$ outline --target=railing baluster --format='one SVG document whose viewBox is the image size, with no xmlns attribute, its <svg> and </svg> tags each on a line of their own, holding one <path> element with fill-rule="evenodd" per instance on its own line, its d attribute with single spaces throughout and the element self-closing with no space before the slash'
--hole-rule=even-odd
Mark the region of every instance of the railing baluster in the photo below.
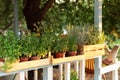
<svg viewBox="0 0 120 80">
<path fill-rule="evenodd" d="M 53 66 L 49 66 L 44 68 L 43 69 L 43 80 L 53 80 Z"/>
<path fill-rule="evenodd" d="M 34 80 L 38 80 L 38 69 L 35 69 L 34 72 Z"/>
<path fill-rule="evenodd" d="M 79 70 L 79 61 L 75 61 L 74 64 L 74 69 L 77 74 L 77 78 L 78 78 Z"/>
<path fill-rule="evenodd" d="M 59 76 L 59 80 L 63 80 L 63 64 L 59 64 L 59 69 L 60 75 Z"/>
<path fill-rule="evenodd" d="M 94 59 L 95 63 L 94 61 L 95 65 L 94 78 L 94 80 L 102 80 L 102 73 L 101 75 L 100 70 L 102 66 L 101 67 L 102 63 L 102 56 L 100 56 Z"/>
<path fill-rule="evenodd" d="M 23 71 L 19 73 L 19 80 L 25 80 L 25 72 Z"/>
<path fill-rule="evenodd" d="M 85 80 L 85 60 L 81 60 L 80 62 L 79 73 L 79 77 L 78 75 L 79 79 L 80 80 Z"/>
<path fill-rule="evenodd" d="M 65 63 L 64 68 L 64 80 L 70 80 L 70 63 Z"/>
<path fill-rule="evenodd" d="M 117 68 L 113 71 L 112 72 L 112 80 L 118 80 L 118 68 Z M 117 63 L 118 61 L 118 59 L 115 59 L 114 63 Z"/>
</svg>

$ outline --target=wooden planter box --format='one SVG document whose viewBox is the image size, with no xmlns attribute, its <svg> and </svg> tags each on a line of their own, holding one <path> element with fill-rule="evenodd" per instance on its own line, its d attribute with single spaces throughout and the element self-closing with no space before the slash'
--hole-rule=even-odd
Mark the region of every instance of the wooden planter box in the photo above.
<svg viewBox="0 0 120 80">
<path fill-rule="evenodd" d="M 18 70 L 23 70 L 31 68 L 41 67 L 42 66 L 46 66 L 51 64 L 51 57 L 47 58 L 38 60 L 29 61 L 23 62 L 14 63 L 12 64 L 12 68 L 9 69 L 5 71 L 5 70 L 2 69 L 4 68 L 0 68 L 0 71 L 5 72 L 10 72 Z M 5 64 L 3 62 L 0 62 L 0 67 L 1 67 Z"/>
<path fill-rule="evenodd" d="M 97 56 L 104 55 L 105 53 L 105 45 L 103 44 L 98 44 L 94 45 L 87 45 L 83 46 L 83 52 L 85 56 L 87 59 L 96 57 Z"/>
<path fill-rule="evenodd" d="M 64 63 L 70 62 L 74 61 L 81 60 L 85 59 L 85 56 L 83 55 L 78 55 L 74 56 L 67 57 L 59 58 L 53 58 L 52 56 L 52 65 L 54 65 Z"/>
</svg>

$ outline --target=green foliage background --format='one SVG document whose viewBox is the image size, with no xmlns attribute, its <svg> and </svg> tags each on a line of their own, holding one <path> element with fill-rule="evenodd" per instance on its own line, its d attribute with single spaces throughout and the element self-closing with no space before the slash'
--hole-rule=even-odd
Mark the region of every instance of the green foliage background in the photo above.
<svg viewBox="0 0 120 80">
<path fill-rule="evenodd" d="M 117 39 L 115 38 L 120 38 L 120 11 L 119 13 L 120 9 L 120 5 L 119 7 L 120 3 L 120 0 L 104 0 L 103 7 L 103 31 L 106 32 L 104 33 L 108 35 L 108 39 L 111 38 L 113 40 Z"/>
<path fill-rule="evenodd" d="M 42 27 L 46 27 L 51 30 L 54 29 L 58 32 L 62 30 L 60 29 L 66 28 L 66 26 L 78 26 L 82 24 L 87 23 L 94 24 L 94 0 L 62 0 L 58 0 L 59 2 L 60 3 L 56 2 L 51 9 L 50 9 L 45 18 L 41 23 L 41 24 Z M 110 41 L 120 37 L 120 11 L 120 0 L 104 0 L 103 5 L 103 31 L 104 31 L 107 36 L 108 34 L 108 40 Z M 4 28 L 4 27 L 12 21 L 14 20 L 13 8 L 14 2 L 13 4 L 13 0 L 0 0 L 0 29 Z M 26 28 L 25 21 L 22 11 L 23 7 L 23 2 L 22 0 L 18 0 L 19 20 L 19 21 L 22 25 L 22 27 Z M 42 5 L 44 4 L 46 0 L 42 0 L 43 3 L 41 3 Z M 12 25 L 11 25 L 12 27 L 14 26 Z"/>
</svg>

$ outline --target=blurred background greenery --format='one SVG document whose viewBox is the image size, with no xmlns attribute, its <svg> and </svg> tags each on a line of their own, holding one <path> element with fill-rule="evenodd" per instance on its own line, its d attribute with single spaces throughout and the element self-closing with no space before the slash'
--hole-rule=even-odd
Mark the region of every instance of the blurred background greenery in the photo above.
<svg viewBox="0 0 120 80">
<path fill-rule="evenodd" d="M 57 0 L 54 4 L 52 8 L 50 8 L 50 9 L 43 20 L 40 23 L 41 26 L 49 29 L 50 30 L 54 30 L 55 28 L 56 32 L 58 32 L 64 29 L 68 29 L 69 26 L 73 26 L 71 27 L 78 26 L 82 26 L 82 24 L 88 24 L 88 23 L 93 25 L 94 23 L 94 0 Z M 103 0 L 103 31 L 106 37 L 106 41 L 110 47 L 115 44 L 120 44 L 120 9 L 120 0 Z M 13 23 L 14 19 L 13 8 L 14 4 L 13 0 L 0 0 L 0 33 L 11 30 L 14 30 L 14 25 Z M 23 15 L 23 9 L 24 1 L 27 1 L 25 0 L 18 0 L 18 4 L 19 26 L 19 30 L 27 31 L 27 29 L 25 19 Z M 41 6 L 39 7 L 42 7 L 47 0 L 41 0 Z"/>
</svg>

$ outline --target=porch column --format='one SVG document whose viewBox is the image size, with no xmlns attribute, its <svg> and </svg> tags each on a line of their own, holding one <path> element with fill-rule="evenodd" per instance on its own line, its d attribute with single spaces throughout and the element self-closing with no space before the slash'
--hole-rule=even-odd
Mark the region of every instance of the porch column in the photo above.
<svg viewBox="0 0 120 80">
<path fill-rule="evenodd" d="M 14 33 L 17 37 L 18 35 L 18 0 L 14 0 Z"/>
<path fill-rule="evenodd" d="M 102 0 L 94 0 L 94 23 L 96 27 L 98 27 L 100 35 L 102 32 Z"/>
</svg>

